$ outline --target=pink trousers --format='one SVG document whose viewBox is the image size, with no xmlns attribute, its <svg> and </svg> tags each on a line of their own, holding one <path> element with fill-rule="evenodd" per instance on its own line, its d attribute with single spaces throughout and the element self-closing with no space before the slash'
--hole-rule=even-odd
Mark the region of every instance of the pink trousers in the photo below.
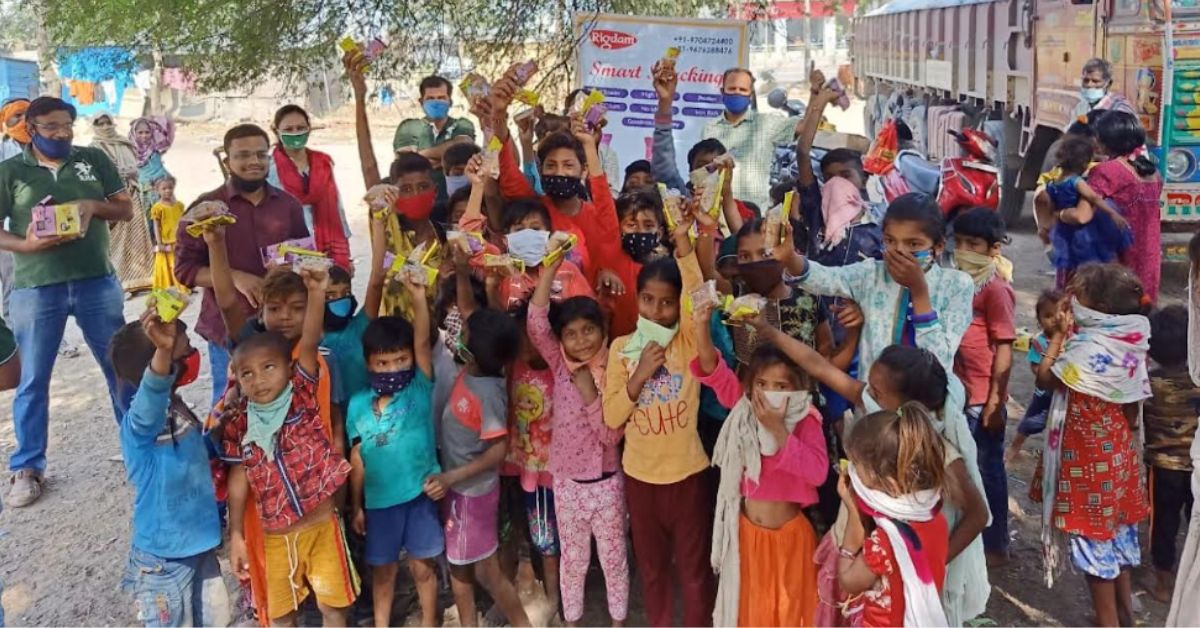
<svg viewBox="0 0 1200 628">
<path fill-rule="evenodd" d="M 561 550 L 560 567 L 561 594 L 565 621 L 576 622 L 583 616 L 585 581 L 591 558 L 591 538 L 595 536 L 599 560 L 605 576 L 609 614 L 613 620 L 622 621 L 627 617 L 629 586 L 629 572 L 626 548 L 626 524 L 625 480 L 623 474 L 618 473 L 604 480 L 591 483 L 579 483 L 566 479 L 554 478 L 555 511 Z"/>
</svg>

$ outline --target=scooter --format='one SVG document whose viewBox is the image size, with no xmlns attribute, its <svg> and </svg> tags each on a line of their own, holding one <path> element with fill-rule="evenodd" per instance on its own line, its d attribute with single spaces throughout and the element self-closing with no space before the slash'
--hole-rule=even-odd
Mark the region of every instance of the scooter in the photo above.
<svg viewBox="0 0 1200 628">
<path fill-rule="evenodd" d="M 942 180 L 937 202 L 944 216 L 949 220 L 961 209 L 976 207 L 987 207 L 994 210 L 998 208 L 1000 187 L 999 182 L 999 170 L 996 165 L 997 153 L 996 142 L 982 132 L 972 129 L 965 129 L 960 133 L 952 130 L 947 132 L 954 136 L 966 156 L 943 159 L 941 166 Z"/>
</svg>

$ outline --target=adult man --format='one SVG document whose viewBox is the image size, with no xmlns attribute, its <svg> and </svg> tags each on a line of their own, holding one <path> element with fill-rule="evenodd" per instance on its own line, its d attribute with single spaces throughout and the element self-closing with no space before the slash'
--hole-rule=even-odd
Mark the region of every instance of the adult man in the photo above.
<svg viewBox="0 0 1200 628">
<path fill-rule="evenodd" d="M 49 383 L 68 316 L 73 316 L 105 377 L 117 420 L 125 404 L 119 398 L 115 377 L 107 356 L 108 342 L 115 331 L 124 324 L 123 311 L 124 295 L 108 257 L 109 242 L 107 221 L 128 221 L 132 216 L 132 204 L 114 164 L 98 149 L 72 145 L 75 107 L 54 97 L 40 97 L 32 102 L 25 114 L 32 141 L 21 155 L 0 163 L 0 220 L 9 220 L 9 231 L 0 231 L 0 248 L 14 253 L 13 289 L 10 298 L 12 326 L 23 358 L 20 382 L 12 405 L 17 447 L 8 464 L 13 474 L 7 500 L 12 508 L 31 505 L 41 494 L 48 436 L 48 401 Z M 32 208 L 48 197 L 55 204 L 74 203 L 79 209 L 84 236 L 71 238 L 55 236 L 40 238 L 33 234 Z"/>
<path fill-rule="evenodd" d="M 223 201 L 238 221 L 227 228 L 225 237 L 234 283 L 241 296 L 241 305 L 247 314 L 255 313 L 260 305 L 261 285 L 266 272 L 261 253 L 262 248 L 288 240 L 310 236 L 301 205 L 293 196 L 267 183 L 268 165 L 271 158 L 269 135 L 253 123 L 232 127 L 224 136 L 225 163 L 230 177 L 225 184 L 198 197 L 196 201 Z M 224 393 L 229 363 L 229 337 L 240 330 L 226 330 L 213 293 L 207 246 L 203 240 L 186 233 L 187 223 L 179 225 L 176 248 L 176 277 L 188 287 L 206 287 L 196 330 L 208 341 L 213 387 L 213 404 Z"/>
<path fill-rule="evenodd" d="M 703 129 L 703 139 L 715 138 L 720 141 L 735 158 L 737 165 L 733 172 L 733 183 L 739 198 L 757 205 L 760 211 L 769 208 L 770 169 L 775 156 L 775 145 L 792 143 L 800 119 L 758 113 L 755 106 L 754 77 L 747 68 L 731 68 L 724 73 L 722 84 L 724 111 L 722 116 L 711 122 Z"/>
<path fill-rule="evenodd" d="M 449 117 L 449 110 L 452 104 L 452 85 L 447 79 L 436 75 L 423 78 L 419 85 L 420 101 L 426 117 L 405 119 L 397 128 L 393 142 L 395 152 L 414 151 L 430 160 L 434 166 L 434 180 L 438 189 L 438 202 L 443 202 L 447 197 L 444 172 L 441 161 L 446 149 L 455 144 L 474 142 L 475 127 L 468 119 Z"/>
<path fill-rule="evenodd" d="M 30 103 L 29 99 L 16 98 L 6 101 L 0 109 L 0 162 L 19 155 L 30 142 L 29 130 L 25 120 L 25 113 Z M 12 286 L 13 257 L 11 252 L 0 249 L 0 293 L 2 300 L 0 307 L 0 315 L 7 321 L 9 314 L 9 298 Z"/>
<path fill-rule="evenodd" d="M 1080 101 L 1073 112 L 1069 125 L 1092 110 L 1104 110 L 1123 111 L 1136 117 L 1137 113 L 1128 99 L 1116 92 L 1111 91 L 1113 81 L 1112 72 L 1112 64 L 1103 58 L 1091 58 L 1085 64 L 1081 73 L 1081 80 Z"/>
</svg>

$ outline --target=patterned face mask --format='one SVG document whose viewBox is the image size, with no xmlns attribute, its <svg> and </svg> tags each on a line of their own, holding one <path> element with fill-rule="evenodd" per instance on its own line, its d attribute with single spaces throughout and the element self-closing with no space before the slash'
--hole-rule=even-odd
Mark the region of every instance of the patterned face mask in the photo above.
<svg viewBox="0 0 1200 628">
<path fill-rule="evenodd" d="M 456 307 L 451 307 L 448 311 L 443 322 L 444 335 L 443 340 L 447 350 L 453 356 L 460 362 L 465 363 L 459 353 L 460 342 L 462 329 L 462 322 L 461 315 Z"/>
</svg>

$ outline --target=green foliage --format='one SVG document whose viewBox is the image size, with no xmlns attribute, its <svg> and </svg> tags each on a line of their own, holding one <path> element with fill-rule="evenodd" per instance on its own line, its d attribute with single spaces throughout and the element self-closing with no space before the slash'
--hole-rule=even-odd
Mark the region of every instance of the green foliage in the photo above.
<svg viewBox="0 0 1200 628">
<path fill-rule="evenodd" d="M 547 70 L 541 76 L 542 82 L 569 79 L 575 43 L 572 14 L 620 13 L 629 15 L 720 16 L 725 12 L 726 0 L 151 0 L 45 0 L 50 41 L 57 46 L 110 45 L 134 46 L 146 54 L 155 47 L 167 55 L 180 55 L 183 65 L 195 72 L 201 88 L 224 89 L 243 87 L 269 76 L 290 82 L 337 63 L 337 41 L 348 34 L 359 40 L 378 36 L 389 44 L 388 54 L 376 64 L 376 76 L 406 77 L 435 69 L 447 58 L 464 57 L 485 65 L 534 55 Z"/>
</svg>

